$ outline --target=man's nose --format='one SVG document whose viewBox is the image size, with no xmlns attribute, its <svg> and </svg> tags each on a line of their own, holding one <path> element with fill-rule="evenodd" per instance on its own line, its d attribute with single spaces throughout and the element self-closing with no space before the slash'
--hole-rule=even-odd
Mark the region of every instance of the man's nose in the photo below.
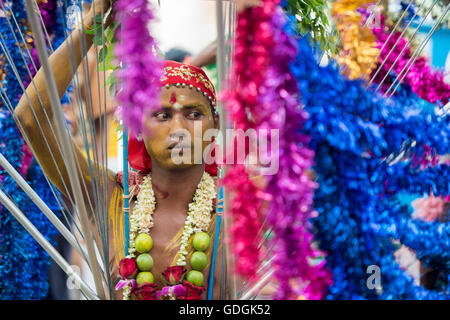
<svg viewBox="0 0 450 320">
<path fill-rule="evenodd" d="M 172 118 L 170 126 L 170 135 L 171 137 L 175 136 L 180 138 L 175 140 L 182 140 L 182 138 L 187 135 L 186 134 L 187 129 L 185 125 L 185 121 L 183 115 L 176 113 Z"/>
</svg>

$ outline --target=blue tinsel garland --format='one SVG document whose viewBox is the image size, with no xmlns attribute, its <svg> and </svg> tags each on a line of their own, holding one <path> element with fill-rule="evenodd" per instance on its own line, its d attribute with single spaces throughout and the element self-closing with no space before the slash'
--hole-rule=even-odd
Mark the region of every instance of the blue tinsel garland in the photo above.
<svg viewBox="0 0 450 320">
<path fill-rule="evenodd" d="M 0 207 L 0 299 L 43 299 L 48 293 L 48 270 L 50 263 L 50 259 L 46 253 L 5 208 Z M 28 196 L 21 191 L 10 176 L 1 170 L 3 187 L 42 234 L 54 245 L 56 244 L 53 239 L 58 232 L 49 221 L 31 201 Z M 0 103 L 0 151 L 11 164 L 18 170 L 21 165 L 23 139 L 13 119 L 5 105 Z M 0 31 L 5 40 L 5 44 L 16 66 L 18 72 L 24 80 L 27 76 L 27 71 L 15 42 L 13 35 L 5 18 L 0 18 Z M 52 208 L 56 210 L 55 200 L 49 191 L 48 185 L 39 167 L 30 168 L 30 175 L 32 187 Z M 22 93 L 19 83 L 14 74 L 11 66 L 7 63 L 5 67 L 6 77 L 3 83 L 5 91 L 13 106 L 17 104 Z M 27 19 L 23 0 L 13 0 L 12 5 L 12 10 L 19 23 Z M 61 35 L 55 37 L 54 42 L 61 42 Z M 19 30 L 15 30 L 16 35 L 19 40 Z M 23 33 L 26 26 L 21 26 Z M 23 51 L 25 56 L 27 51 Z"/>
<path fill-rule="evenodd" d="M 388 100 L 371 91 L 362 81 L 352 81 L 344 78 L 334 63 L 322 68 L 318 64 L 307 39 L 300 39 L 298 43 L 298 53 L 296 61 L 291 64 L 291 71 L 297 79 L 305 109 L 311 114 L 306 126 L 307 133 L 312 136 L 312 145 L 316 152 L 316 164 L 315 168 L 320 186 L 315 195 L 315 206 L 320 215 L 313 221 L 321 249 L 328 251 L 327 264 L 332 270 L 335 282 L 329 289 L 328 299 L 437 299 L 450 298 L 449 292 L 434 292 L 415 285 L 412 278 L 399 268 L 393 253 L 399 247 L 392 243 L 392 239 L 397 239 L 417 252 L 418 257 L 427 261 L 428 257 L 438 258 L 445 266 L 449 260 L 449 243 L 448 224 L 436 222 L 428 223 L 411 219 L 408 207 L 399 205 L 395 196 L 400 191 L 428 192 L 431 186 L 438 194 L 449 194 L 448 167 L 443 166 L 421 170 L 402 163 L 391 166 L 382 161 L 391 154 L 399 152 L 403 142 L 419 156 L 423 154 L 423 144 L 427 144 L 441 154 L 449 152 L 450 123 L 449 118 L 441 118 L 433 114 L 433 107 L 413 94 L 408 88 L 402 87 L 394 98 Z M 382 292 L 366 287 L 367 268 L 371 265 L 378 265 L 381 271 Z M 287 24 L 286 31 L 292 33 L 291 27 Z M 416 141 L 415 148 L 411 142 Z"/>
</svg>

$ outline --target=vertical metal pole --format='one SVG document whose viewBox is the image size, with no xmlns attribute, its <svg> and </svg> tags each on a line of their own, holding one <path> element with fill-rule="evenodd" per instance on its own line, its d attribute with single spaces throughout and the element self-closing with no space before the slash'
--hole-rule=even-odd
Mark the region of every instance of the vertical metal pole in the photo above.
<svg viewBox="0 0 450 320">
<path fill-rule="evenodd" d="M 80 214 L 81 222 L 86 242 L 89 259 L 90 260 L 97 294 L 101 299 L 105 299 L 105 294 L 103 288 L 99 266 L 96 258 L 88 215 L 79 179 L 79 175 L 76 169 L 74 155 L 72 148 L 72 141 L 68 135 L 57 89 L 51 66 L 48 61 L 48 57 L 42 29 L 38 19 L 34 4 L 35 0 L 26 0 L 26 9 L 28 16 L 40 62 L 44 73 L 51 107 L 57 132 L 61 142 L 63 156 L 70 180 L 72 192 L 74 196 L 76 206 Z"/>
<path fill-rule="evenodd" d="M 216 225 L 214 241 L 212 254 L 212 258 L 209 277 L 207 296 L 207 300 L 212 300 L 214 291 L 214 277 L 216 270 L 217 256 L 221 229 L 221 225 L 223 204 L 223 188 L 220 182 L 219 185 L 219 190 L 218 197 L 216 203 Z"/>
<path fill-rule="evenodd" d="M 226 56 L 223 11 L 222 0 L 216 0 L 217 39 L 217 47 L 216 62 L 218 74 L 218 92 L 221 92 L 224 86 L 226 71 L 225 60 Z M 235 276 L 234 261 L 230 253 L 229 247 L 231 242 L 228 238 L 228 234 L 229 226 L 231 221 L 227 214 L 228 204 L 228 196 L 226 188 L 222 185 L 223 191 L 223 240 L 224 244 L 222 247 L 224 250 L 224 257 L 226 261 L 226 265 L 225 269 L 230 271 L 225 276 L 230 275 L 232 281 L 226 281 L 226 285 L 230 285 L 231 299 L 235 299 L 236 295 L 235 288 Z M 222 104 L 218 101 L 220 120 L 220 130 L 222 137 L 222 155 L 226 154 L 225 150 L 226 150 L 225 140 L 226 136 L 226 129 L 230 127 L 229 120 L 225 109 Z M 225 164 L 223 163 L 221 180 L 226 175 L 227 171 Z M 221 296 L 221 299 L 226 298 Z"/>
<path fill-rule="evenodd" d="M 123 125 L 123 193 L 124 205 L 123 209 L 124 223 L 124 238 L 125 246 L 124 244 L 125 252 L 125 256 L 129 255 L 128 254 L 129 248 L 129 200 L 128 195 L 129 197 L 128 170 L 128 133 L 127 128 Z"/>
</svg>

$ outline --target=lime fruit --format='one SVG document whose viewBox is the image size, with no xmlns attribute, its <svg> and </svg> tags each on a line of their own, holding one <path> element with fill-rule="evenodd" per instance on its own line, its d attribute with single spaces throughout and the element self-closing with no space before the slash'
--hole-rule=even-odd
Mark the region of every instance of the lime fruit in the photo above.
<svg viewBox="0 0 450 320">
<path fill-rule="evenodd" d="M 152 283 L 154 282 L 154 278 L 152 273 L 150 272 L 139 272 L 136 278 L 136 283 L 139 285 L 147 283 Z"/>
<path fill-rule="evenodd" d="M 190 264 L 193 270 L 203 271 L 207 265 L 207 257 L 205 253 L 200 251 L 197 251 L 193 253 L 190 259 Z"/>
<path fill-rule="evenodd" d="M 153 260 L 151 256 L 147 253 L 143 253 L 138 256 L 136 260 L 137 265 L 140 271 L 150 271 L 153 266 Z"/>
<path fill-rule="evenodd" d="M 142 233 L 138 235 L 135 240 L 135 247 L 137 252 L 141 253 L 145 253 L 149 252 L 152 248 L 153 244 L 153 241 L 150 235 L 145 233 Z"/>
<path fill-rule="evenodd" d="M 210 242 L 210 238 L 208 234 L 204 232 L 200 232 L 195 234 L 192 242 L 194 249 L 200 251 L 205 251 L 209 248 Z"/>
<path fill-rule="evenodd" d="M 203 284 L 203 275 L 201 272 L 194 270 L 190 270 L 192 271 L 189 271 L 186 277 L 186 280 L 196 286 L 202 286 Z"/>
</svg>

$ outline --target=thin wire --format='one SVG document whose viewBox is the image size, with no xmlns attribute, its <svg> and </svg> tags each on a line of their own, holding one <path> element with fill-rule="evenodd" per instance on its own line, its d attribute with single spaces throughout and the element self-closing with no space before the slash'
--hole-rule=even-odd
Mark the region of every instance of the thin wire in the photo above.
<svg viewBox="0 0 450 320">
<path fill-rule="evenodd" d="M 386 73 L 384 77 L 380 83 L 378 85 L 376 89 L 378 91 L 385 80 L 386 79 L 397 62 L 403 54 L 403 53 L 407 48 L 414 38 L 416 34 L 422 25 L 425 21 L 426 18 L 431 11 L 432 7 L 431 7 L 416 29 L 415 30 L 413 34 L 409 39 L 401 51 L 398 55 L 394 62 Z M 402 36 L 399 37 L 396 42 L 395 46 L 391 49 L 391 53 L 395 47 L 399 42 L 401 38 L 406 31 L 408 29 L 404 28 L 406 29 L 402 32 Z M 435 0 L 435 3 L 433 3 L 433 7 L 435 5 L 437 0 Z M 381 65 L 379 69 L 380 71 L 381 69 Z M 413 20 L 409 21 L 412 22 L 412 21 Z"/>
<path fill-rule="evenodd" d="M 385 93 L 384 95 L 386 96 L 395 84 L 397 82 L 398 82 L 397 86 L 395 88 L 388 97 L 391 97 L 400 85 L 403 80 L 408 73 L 411 68 L 420 54 L 423 50 L 430 39 L 438 27 L 442 22 L 443 19 L 448 12 L 450 8 L 450 4 L 448 4 L 444 13 L 440 16 L 439 20 L 435 23 L 433 27 L 427 35 L 425 40 L 422 43 L 415 51 L 413 55 L 409 60 L 408 62 L 402 70 L 398 75 L 392 84 Z M 407 68 L 406 72 L 404 72 L 406 68 Z M 412 63 L 411 62 L 410 64 L 411 60 L 413 60 Z M 400 80 L 400 78 L 401 74 L 402 76 Z"/>
<path fill-rule="evenodd" d="M 43 133 L 43 130 L 37 117 L 33 107 L 26 91 L 24 88 L 23 82 L 18 72 L 14 62 L 11 57 L 8 49 L 5 42 L 2 34 L 0 34 L 0 45 L 7 59 L 10 64 L 17 79 L 31 107 L 32 112 L 34 117 L 38 124 L 41 133 Z M 1 92 L 5 95 L 7 103 L 5 103 L 9 110 L 13 115 L 14 109 L 7 95 L 4 91 L 3 87 Z M 33 84 L 38 95 L 38 98 L 42 105 L 42 100 L 32 79 L 31 83 Z M 50 152 L 52 159 L 55 165 L 57 163 L 52 152 Z M 22 57 L 23 59 L 23 55 L 21 49 L 16 40 L 16 44 L 19 48 Z M 48 149 L 50 150 L 49 145 L 47 139 L 44 139 Z M 61 178 L 63 177 L 57 166 L 57 171 Z M 46 119 L 50 123 L 47 112 L 45 112 Z M 63 185 L 66 191 L 68 190 L 66 185 L 63 180 Z M 24 64 L 29 72 L 28 66 L 25 61 Z M 16 124 L 21 121 L 15 118 Z M 58 142 L 57 146 L 60 151 L 60 146 Z M 52 187 L 49 180 L 47 180 L 51 188 Z M 53 193 L 58 202 L 58 199 L 54 192 Z M 70 196 L 69 201 L 73 202 Z M 52 126 L 51 128 L 54 135 L 54 132 Z M 61 205 L 60 204 L 60 208 L 63 209 Z M 30 141 L 27 138 L 26 141 Z M 14 35 L 14 31 L 12 30 L 12 31 Z"/>
<path fill-rule="evenodd" d="M 95 208 L 93 216 L 95 221 L 96 228 L 103 244 L 104 233 L 102 227 L 103 223 L 102 223 L 99 212 L 100 208 L 99 201 L 99 185 L 101 182 L 99 176 L 99 166 L 96 139 L 95 125 L 88 126 L 90 130 L 91 145 L 94 146 L 92 154 L 94 160 L 91 159 L 90 147 L 88 142 L 85 123 L 94 122 L 89 120 L 94 118 L 92 95 L 90 84 L 91 84 L 89 66 L 89 62 L 87 54 L 88 50 L 84 31 L 81 43 L 80 44 L 82 51 L 84 47 L 85 56 L 82 60 L 82 66 L 84 69 L 84 81 L 87 94 L 87 114 L 89 118 L 85 118 L 87 120 L 82 122 L 82 133 L 84 136 L 88 164 L 91 177 L 92 193 L 95 204 Z M 84 115 L 83 109 L 80 109 L 80 119 L 84 118 Z M 84 27 L 83 13 L 81 13 L 81 22 Z M 96 236 L 93 238 L 99 247 Z M 95 22 L 94 27 L 95 29 Z"/>
<path fill-rule="evenodd" d="M 103 162 L 107 158 L 107 154 L 104 152 L 102 134 L 103 133 L 102 126 L 102 116 L 101 109 L 102 105 L 101 101 L 100 82 L 99 67 L 100 65 L 98 57 L 97 43 L 94 43 L 95 50 L 96 54 L 96 61 L 97 83 L 98 94 L 99 104 L 98 102 L 100 126 L 99 124 L 100 131 L 99 135 L 101 147 L 101 165 L 99 169 L 102 174 L 103 183 L 101 185 L 103 193 L 101 209 L 102 209 L 101 216 L 102 224 L 99 226 L 103 226 L 102 234 L 102 238 L 104 254 L 105 265 L 108 265 L 107 269 L 109 270 L 109 252 L 108 243 L 109 239 L 108 226 L 105 222 L 107 218 L 106 209 L 105 211 L 106 206 L 107 190 L 104 188 L 107 187 L 107 183 L 106 168 L 107 168 Z M 101 35 L 101 39 L 102 45 L 105 51 L 104 25 L 102 22 L 101 27 L 102 31 Z M 105 111 L 103 114 L 104 118 L 105 130 L 106 132 L 106 92 L 104 89 L 104 99 Z M 108 285 L 111 296 L 113 293 L 111 280 L 108 276 Z M 102 1 L 101 4 L 101 21 L 104 21 L 104 9 Z M 98 24 L 94 23 L 94 34 L 98 34 L 96 32 L 97 25 Z M 93 2 L 93 9 L 95 13 L 95 2 Z M 95 145 L 97 145 L 97 140 L 95 137 Z M 103 71 L 104 81 L 105 79 L 105 75 Z M 93 120 L 95 127 L 95 117 Z M 106 141 L 106 134 L 105 136 L 105 143 Z M 98 162 L 98 156 L 97 159 Z"/>
<path fill-rule="evenodd" d="M 108 244 L 105 249 L 105 236 L 103 230 L 105 224 L 99 212 L 103 206 L 99 205 L 99 190 L 101 182 L 99 175 L 99 165 L 96 140 L 95 125 L 89 126 L 91 145 L 94 145 L 93 154 L 94 160 L 91 159 L 90 146 L 88 139 L 86 127 L 86 122 L 88 123 L 93 122 L 94 117 L 92 96 L 90 84 L 91 83 L 90 79 L 89 60 L 87 54 L 88 50 L 84 31 L 83 34 L 82 41 L 80 41 L 81 50 L 84 50 L 85 54 L 82 60 L 82 64 L 85 86 L 87 94 L 87 114 L 88 118 L 84 116 L 84 107 L 79 103 L 79 110 L 81 126 L 82 130 L 81 131 L 85 146 L 87 155 L 87 160 L 91 177 L 92 194 L 95 204 L 95 210 L 93 210 L 93 216 L 98 234 L 102 243 L 102 250 L 108 250 Z M 102 256 L 103 261 L 106 271 L 107 269 L 109 274 L 109 263 L 103 254 Z M 111 291 L 110 277 L 106 277 L 104 278 L 108 285 L 109 291 Z M 96 237 L 93 237 L 97 247 L 100 247 Z M 81 11 L 81 21 L 83 25 L 83 14 Z M 85 121 L 81 121 L 84 117 Z"/>
<path fill-rule="evenodd" d="M 80 183 L 78 173 L 76 169 L 75 160 L 76 155 L 71 153 L 73 145 L 67 132 L 67 127 L 61 110 L 60 101 L 52 69 L 49 63 L 41 26 L 38 22 L 35 11 L 35 2 L 32 0 L 26 0 L 26 9 L 29 17 L 29 21 L 34 34 L 37 50 L 46 79 L 50 103 L 56 119 L 55 123 L 59 136 L 62 141 L 64 156 L 68 158 L 66 165 L 69 172 L 70 181 L 73 188 L 75 198 L 77 206 L 80 211 L 81 221 L 86 238 L 87 250 L 94 268 L 94 280 L 97 293 L 103 300 L 105 295 L 100 277 L 101 277 L 93 248 L 93 243 L 89 227 L 88 213 L 86 209 L 86 205 L 84 200 Z"/>
<path fill-rule="evenodd" d="M 381 69 L 397 45 L 404 33 L 417 15 L 416 11 L 413 17 L 412 17 L 408 23 L 408 24 L 404 29 L 401 35 L 397 40 L 386 57 L 370 80 L 368 85 L 370 85 L 378 74 Z M 378 61 L 378 59 L 387 44 L 397 29 L 403 19 L 404 15 L 407 13 L 410 6 L 414 0 L 410 0 L 410 2 L 408 6 L 403 12 L 393 29 L 376 56 L 375 61 Z M 426 0 L 423 0 L 422 4 L 421 7 L 425 1 Z"/>
<path fill-rule="evenodd" d="M 3 50 L 7 56 L 8 60 L 10 63 L 20 84 L 23 91 L 27 98 L 32 110 L 33 114 L 44 137 L 47 147 L 50 151 L 53 160 L 56 166 L 58 173 L 61 178 L 64 187 L 67 193 L 72 205 L 74 205 L 73 200 L 68 191 L 66 184 L 65 184 L 58 166 L 55 160 L 45 136 L 39 122 L 37 118 L 30 100 L 26 91 L 24 88 L 23 83 L 19 74 L 15 66 L 14 62 L 9 55 L 9 51 L 5 44 L 3 44 L 4 48 Z M 8 23 L 10 27 L 12 33 L 15 39 L 25 66 L 31 79 L 31 82 L 35 89 L 41 106 L 43 105 L 42 99 L 37 89 L 27 63 L 26 62 L 19 44 L 14 31 L 8 19 Z M 32 62 L 36 71 L 36 67 L 29 51 L 28 46 L 25 41 L 21 29 L 18 27 L 17 22 L 14 17 L 17 28 L 25 47 L 30 55 L 30 59 Z M 43 110 L 47 121 L 54 136 L 55 134 L 52 124 L 44 107 Z M 60 203 L 53 190 L 52 191 L 61 209 L 63 209 L 64 215 L 67 222 L 67 218 L 63 208 Z M 61 153 L 61 148 L 59 142 L 56 140 L 59 151 Z M 13 17 L 15 16 L 10 7 L 10 12 Z M 52 189 L 50 182 L 47 178 L 47 181 Z M 3 42 L 5 43 L 2 35 L 0 35 Z M 48 38 L 46 42 L 51 42 Z M 68 210 L 66 206 L 64 204 L 64 208 Z M 40 13 L 39 9 L 35 11 Z"/>
<path fill-rule="evenodd" d="M 91 185 L 93 189 L 92 198 L 93 196 L 96 203 L 95 210 L 93 209 L 90 197 L 88 199 L 90 203 L 92 215 L 96 224 L 96 228 L 100 228 L 101 226 L 95 213 L 99 207 L 95 191 L 97 185 L 97 180 L 94 175 L 90 155 L 90 149 L 85 125 L 88 119 L 84 117 L 84 106 L 79 84 L 78 72 L 74 71 L 75 67 L 73 61 L 69 58 L 72 75 L 76 83 L 75 88 L 79 90 L 75 91 L 78 97 L 77 100 L 78 103 L 79 117 L 74 117 L 77 123 L 78 128 L 81 128 L 80 132 L 83 139 L 84 146 L 87 151 L 87 160 L 91 177 L 95 178 L 91 180 Z M 73 43 L 72 33 L 68 34 L 67 28 L 64 28 L 67 37 L 70 37 L 69 42 L 73 57 L 75 57 L 75 51 Z M 87 58 L 85 54 L 85 58 L 81 61 L 83 69 L 85 69 L 87 64 Z M 89 69 L 87 66 L 87 72 L 84 72 L 85 83 L 91 83 L 85 79 L 89 77 L 88 73 Z M 94 243 L 97 254 L 99 245 L 95 236 L 94 239 Z M 106 284 L 110 279 L 105 275 L 108 273 L 104 272 L 103 277 Z M 82 51 L 87 52 L 87 49 L 83 50 L 83 45 L 85 42 L 80 41 L 80 47 Z M 109 267 L 109 263 L 106 263 L 102 258 L 105 269 Z M 90 130 L 91 136 L 91 141 L 94 141 L 92 129 Z M 74 115 L 76 114 L 73 108 L 73 104 L 71 104 L 71 108 Z M 85 35 L 83 31 L 82 36 L 85 41 Z M 88 104 L 93 99 L 87 99 Z M 83 183 L 86 189 L 85 182 L 83 178 Z M 67 9 L 67 2 L 64 3 Z M 90 91 L 90 86 L 86 88 Z M 81 11 L 81 19 L 83 14 Z M 102 231 L 96 230 L 100 233 Z M 62 19 L 64 24 L 64 19 Z"/>
</svg>

